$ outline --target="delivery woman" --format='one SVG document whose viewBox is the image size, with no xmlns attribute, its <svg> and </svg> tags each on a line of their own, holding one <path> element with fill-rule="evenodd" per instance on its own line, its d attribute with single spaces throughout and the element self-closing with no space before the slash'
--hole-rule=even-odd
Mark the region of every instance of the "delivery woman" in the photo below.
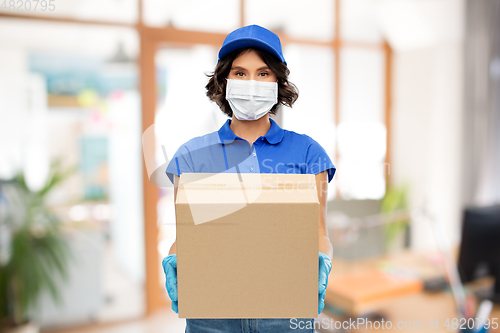
<svg viewBox="0 0 500 333">
<path fill-rule="evenodd" d="M 327 184 L 334 176 L 336 169 L 323 148 L 309 136 L 283 129 L 268 115 L 277 113 L 282 105 L 292 106 L 298 97 L 298 92 L 295 86 L 288 81 L 289 70 L 283 56 L 279 37 L 271 31 L 256 25 L 250 25 L 235 30 L 227 36 L 218 54 L 219 60 L 206 86 L 207 96 L 219 106 L 222 112 L 230 118 L 218 131 L 191 139 L 180 147 L 166 169 L 166 173 L 174 184 L 174 196 L 177 194 L 178 177 L 184 172 L 199 172 L 212 173 L 227 172 L 256 173 L 300 173 L 315 174 L 320 205 L 319 238 L 319 249 L 318 314 L 322 311 L 333 251 L 327 232 L 326 215 Z M 186 319 L 186 332 L 198 333 L 207 332 L 313 332 L 314 319 L 304 319 L 303 323 L 291 325 L 291 319 Z M 166 287 L 172 302 L 172 309 L 178 313 L 176 243 L 174 242 L 167 257 L 163 261 L 163 266 L 166 277 Z"/>
</svg>

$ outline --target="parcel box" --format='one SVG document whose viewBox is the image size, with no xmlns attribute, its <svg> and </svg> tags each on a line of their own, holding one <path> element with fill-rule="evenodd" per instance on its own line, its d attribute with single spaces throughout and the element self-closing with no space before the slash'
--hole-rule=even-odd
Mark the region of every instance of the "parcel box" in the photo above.
<svg viewBox="0 0 500 333">
<path fill-rule="evenodd" d="M 314 174 L 248 174 L 226 173 L 217 174 L 183 173 L 180 178 L 176 201 L 178 304 L 178 314 L 180 318 L 316 318 L 318 309 L 318 263 L 319 205 Z"/>
</svg>

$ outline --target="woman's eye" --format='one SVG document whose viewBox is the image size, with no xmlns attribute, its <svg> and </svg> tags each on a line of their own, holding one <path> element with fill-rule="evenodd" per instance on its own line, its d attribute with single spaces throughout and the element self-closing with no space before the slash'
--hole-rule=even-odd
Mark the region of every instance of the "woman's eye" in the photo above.
<svg viewBox="0 0 500 333">
<path fill-rule="evenodd" d="M 266 76 L 270 74 L 266 72 L 265 72 L 260 73 L 261 76 Z"/>
<path fill-rule="evenodd" d="M 238 76 L 244 76 L 244 73 L 242 72 L 236 72 L 235 75 Z"/>
</svg>

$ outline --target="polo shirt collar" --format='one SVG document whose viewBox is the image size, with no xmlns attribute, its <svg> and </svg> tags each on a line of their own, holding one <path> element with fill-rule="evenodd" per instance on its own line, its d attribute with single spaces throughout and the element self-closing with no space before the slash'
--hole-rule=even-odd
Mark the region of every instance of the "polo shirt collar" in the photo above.
<svg viewBox="0 0 500 333">
<path fill-rule="evenodd" d="M 275 144 L 280 143 L 284 135 L 284 131 L 273 119 L 269 118 L 271 124 L 270 128 L 264 137 L 270 144 Z M 233 142 L 237 137 L 231 129 L 230 127 L 231 119 L 227 119 L 223 126 L 219 130 L 218 132 L 220 140 L 220 143 L 229 144 Z"/>
<path fill-rule="evenodd" d="M 271 127 L 270 128 L 264 137 L 265 137 L 267 141 L 271 144 L 275 144 L 280 143 L 282 139 L 284 134 L 284 131 L 273 119 L 269 118 L 271 123 Z"/>
</svg>

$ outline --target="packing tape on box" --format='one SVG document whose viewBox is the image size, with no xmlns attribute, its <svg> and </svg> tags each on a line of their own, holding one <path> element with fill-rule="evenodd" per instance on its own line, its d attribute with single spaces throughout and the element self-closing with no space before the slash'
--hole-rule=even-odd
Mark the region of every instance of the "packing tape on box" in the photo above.
<svg viewBox="0 0 500 333">
<path fill-rule="evenodd" d="M 257 184 L 253 185 L 245 184 L 241 184 L 241 186 L 229 186 L 226 184 L 211 184 L 181 185 L 180 188 L 182 190 L 288 190 L 309 189 L 316 188 L 316 183 L 279 183 L 277 184 L 267 185 Z"/>
</svg>

